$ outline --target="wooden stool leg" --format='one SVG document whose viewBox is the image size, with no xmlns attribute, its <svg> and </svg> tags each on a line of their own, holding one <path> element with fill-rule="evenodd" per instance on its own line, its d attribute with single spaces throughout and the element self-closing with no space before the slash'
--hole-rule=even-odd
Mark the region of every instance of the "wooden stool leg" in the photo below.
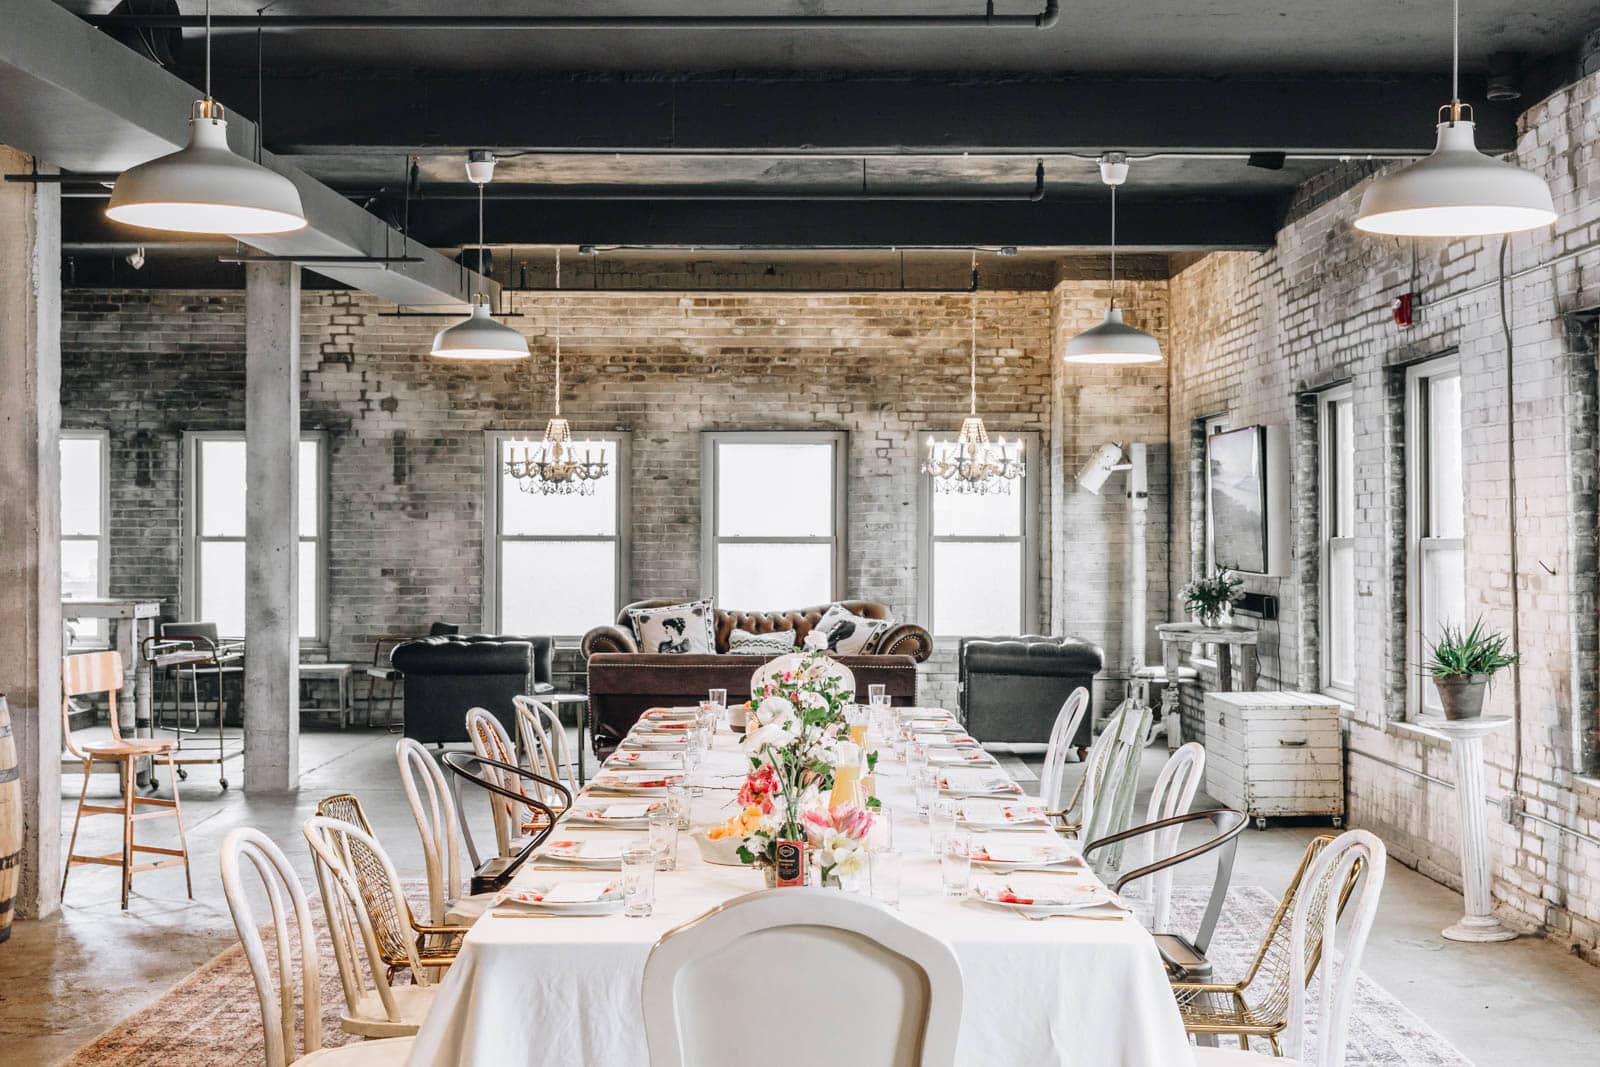
<svg viewBox="0 0 1600 1067">
<path fill-rule="evenodd" d="M 120 770 L 124 780 L 123 803 L 123 838 L 121 908 L 127 911 L 131 887 L 134 835 L 134 793 L 133 771 L 135 760 L 131 757 L 125 757 L 120 761 L 121 765 Z"/>
<path fill-rule="evenodd" d="M 176 768 L 170 755 L 168 759 L 169 774 L 173 787 L 173 810 L 178 830 L 179 846 L 182 851 L 186 882 L 186 888 L 189 899 L 193 900 L 192 881 L 191 869 L 187 849 L 186 835 L 179 797 L 179 783 L 175 772 Z"/>
<path fill-rule="evenodd" d="M 91 774 L 92 761 L 85 759 L 83 763 L 83 781 L 80 793 L 78 809 L 75 815 L 72 833 L 69 840 L 69 844 L 66 867 L 63 876 L 61 888 L 61 899 L 64 900 L 66 886 L 70 871 L 74 865 L 73 860 L 75 853 L 75 843 L 82 815 L 82 810 Z"/>
</svg>

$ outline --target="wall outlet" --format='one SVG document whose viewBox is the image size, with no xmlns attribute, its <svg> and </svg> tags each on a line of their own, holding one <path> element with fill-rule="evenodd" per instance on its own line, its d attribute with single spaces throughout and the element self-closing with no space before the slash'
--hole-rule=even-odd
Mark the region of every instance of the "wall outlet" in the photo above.
<svg viewBox="0 0 1600 1067">
<path fill-rule="evenodd" d="M 1523 813 L 1523 800 L 1518 794 L 1506 794 L 1500 798 L 1499 804 L 1502 821 L 1514 827 L 1521 827 Z"/>
</svg>

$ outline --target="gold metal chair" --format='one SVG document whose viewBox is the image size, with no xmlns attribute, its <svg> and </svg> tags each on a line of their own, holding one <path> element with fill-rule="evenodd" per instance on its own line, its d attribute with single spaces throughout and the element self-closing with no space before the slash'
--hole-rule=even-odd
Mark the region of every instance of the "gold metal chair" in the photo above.
<svg viewBox="0 0 1600 1067">
<path fill-rule="evenodd" d="M 339 833 L 333 843 L 343 857 L 362 900 L 390 980 L 403 969 L 412 969 L 414 980 L 427 982 L 417 968 L 440 969 L 453 965 L 468 928 L 456 926 L 435 926 L 417 922 L 392 863 L 373 833 L 358 798 L 348 793 L 329 796 L 318 803 L 317 816 L 352 828 L 356 831 Z"/>
<path fill-rule="evenodd" d="M 1231 982 L 1175 980 L 1172 986 L 1187 1033 L 1202 1037 L 1235 1036 L 1247 1050 L 1250 1037 L 1265 1037 L 1276 1055 L 1283 1055 L 1279 1037 L 1288 1026 L 1292 981 L 1310 982 L 1320 961 L 1321 938 L 1312 938 L 1306 948 L 1306 972 L 1297 978 L 1291 974 L 1292 918 L 1298 897 L 1304 892 L 1313 892 L 1309 926 L 1321 930 L 1330 886 L 1324 884 L 1307 887 L 1303 881 L 1315 858 L 1336 838 L 1324 834 L 1310 842 L 1250 967 L 1241 979 Z M 1362 870 L 1358 864 L 1340 890 L 1334 919 L 1342 914 Z"/>
</svg>

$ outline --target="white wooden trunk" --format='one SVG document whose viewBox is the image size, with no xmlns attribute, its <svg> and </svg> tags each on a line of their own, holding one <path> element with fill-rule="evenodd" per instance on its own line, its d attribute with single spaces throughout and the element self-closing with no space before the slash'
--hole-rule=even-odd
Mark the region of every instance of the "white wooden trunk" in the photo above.
<svg viewBox="0 0 1600 1067">
<path fill-rule="evenodd" d="M 1219 802 L 1256 818 L 1280 816 L 1344 816 L 1343 757 L 1338 702 L 1319 695 L 1289 692 L 1210 692 L 1205 694 L 1206 792 Z"/>
</svg>

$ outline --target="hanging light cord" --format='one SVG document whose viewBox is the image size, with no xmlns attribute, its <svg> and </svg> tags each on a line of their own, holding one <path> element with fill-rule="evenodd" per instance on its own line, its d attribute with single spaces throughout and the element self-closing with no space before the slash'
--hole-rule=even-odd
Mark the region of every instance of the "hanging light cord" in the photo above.
<svg viewBox="0 0 1600 1067">
<path fill-rule="evenodd" d="M 561 248 L 557 246 L 555 256 L 555 280 L 557 293 L 554 311 L 555 341 L 555 416 L 559 418 L 561 414 L 562 370 L 561 343 Z"/>
<path fill-rule="evenodd" d="M 484 275 L 485 260 L 484 237 L 484 183 L 478 183 L 478 273 L 481 279 Z M 488 295 L 486 291 L 481 294 L 485 304 L 488 304 Z"/>
<path fill-rule="evenodd" d="M 1116 225 L 1116 201 L 1117 185 L 1111 185 L 1111 240 L 1110 263 L 1110 308 L 1116 309 L 1116 258 L 1117 248 Z"/>
<path fill-rule="evenodd" d="M 972 284 L 970 300 L 970 336 L 969 359 L 969 413 L 976 417 L 976 326 L 978 275 L 976 264 L 976 253 L 974 249 L 971 261 L 971 276 Z"/>
<path fill-rule="evenodd" d="M 1452 117 L 1459 119 L 1459 106 L 1460 102 L 1459 95 L 1460 35 L 1459 29 L 1460 13 L 1460 5 L 1459 0 L 1453 0 L 1452 51 L 1452 103 L 1453 111 L 1457 113 Z"/>
<path fill-rule="evenodd" d="M 211 9 L 210 0 L 206 0 L 205 7 L 205 98 L 209 109 L 212 100 L 211 49 Z"/>
</svg>

